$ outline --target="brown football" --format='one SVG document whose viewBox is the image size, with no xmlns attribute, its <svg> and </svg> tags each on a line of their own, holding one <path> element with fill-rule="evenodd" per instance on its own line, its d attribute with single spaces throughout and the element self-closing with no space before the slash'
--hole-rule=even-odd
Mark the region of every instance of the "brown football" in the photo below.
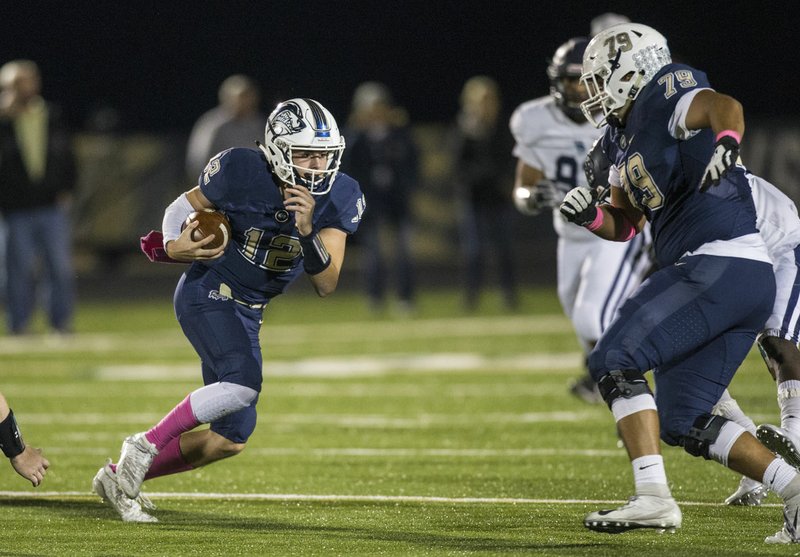
<svg viewBox="0 0 800 557">
<path fill-rule="evenodd" d="M 195 220 L 199 221 L 199 224 L 192 233 L 192 240 L 199 241 L 213 233 L 216 238 L 204 247 L 208 249 L 212 249 L 221 246 L 226 246 L 231 236 L 231 227 L 227 218 L 223 213 L 210 209 L 205 209 L 202 211 L 192 212 L 187 218 L 183 225 L 184 227 Z"/>
</svg>

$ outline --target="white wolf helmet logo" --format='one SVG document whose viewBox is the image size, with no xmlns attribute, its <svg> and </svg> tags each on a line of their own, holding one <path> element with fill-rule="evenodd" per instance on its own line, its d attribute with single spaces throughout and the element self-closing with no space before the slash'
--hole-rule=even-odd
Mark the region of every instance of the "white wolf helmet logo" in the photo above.
<svg viewBox="0 0 800 557">
<path fill-rule="evenodd" d="M 276 113 L 270 123 L 273 132 L 275 136 L 279 136 L 296 133 L 301 131 L 306 127 L 306 123 L 302 120 L 302 110 L 295 102 L 286 102 L 277 114 Z"/>
</svg>

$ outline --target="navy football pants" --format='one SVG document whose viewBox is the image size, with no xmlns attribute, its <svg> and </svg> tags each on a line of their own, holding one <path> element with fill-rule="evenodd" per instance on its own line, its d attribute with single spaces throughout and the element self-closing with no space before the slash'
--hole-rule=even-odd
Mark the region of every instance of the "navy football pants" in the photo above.
<svg viewBox="0 0 800 557">
<path fill-rule="evenodd" d="M 775 283 L 771 264 L 738 258 L 698 255 L 683 258 L 673 265 L 655 272 L 621 307 L 618 314 L 588 358 L 590 372 L 596 381 L 612 370 L 654 371 L 656 400 L 661 426 L 661 437 L 668 444 L 675 445 L 686 435 L 698 416 L 710 413 L 751 348 L 757 333 L 770 315 L 775 297 Z"/>
<path fill-rule="evenodd" d="M 174 304 L 177 317 L 184 333 L 201 358 L 203 380 L 205 385 L 221 381 L 242 385 L 260 392 L 262 380 L 262 358 L 258 335 L 261 323 L 262 310 L 252 309 L 233 300 L 219 296 L 220 279 L 212 272 L 207 271 L 200 265 L 194 265 L 181 278 L 175 291 Z M 244 443 L 255 430 L 257 398 L 249 407 L 230 414 L 212 423 L 211 430 L 236 443 Z"/>
</svg>

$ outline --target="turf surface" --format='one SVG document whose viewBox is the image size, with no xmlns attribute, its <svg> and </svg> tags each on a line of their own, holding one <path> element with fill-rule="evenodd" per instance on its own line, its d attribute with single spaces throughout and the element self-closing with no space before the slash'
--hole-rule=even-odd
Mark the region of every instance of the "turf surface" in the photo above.
<svg viewBox="0 0 800 557">
<path fill-rule="evenodd" d="M 765 546 L 763 539 L 781 527 L 781 508 L 773 494 L 762 508 L 726 508 L 720 502 L 736 488 L 738 477 L 716 464 L 692 458 L 678 449 L 664 448 L 668 474 L 684 514 L 684 526 L 674 534 L 634 532 L 613 536 L 590 532 L 581 526 L 584 513 L 627 499 L 633 482 L 624 451 L 618 447 L 612 419 L 605 406 L 590 406 L 568 395 L 567 383 L 580 373 L 581 359 L 574 336 L 551 290 L 525 291 L 519 312 L 504 313 L 498 296 L 489 296 L 476 313 L 463 313 L 456 293 L 434 292 L 423 295 L 414 316 L 371 315 L 359 295 L 344 293 L 322 301 L 299 291 L 279 299 L 266 311 L 262 339 L 266 364 L 258 427 L 244 454 L 200 470 L 146 482 L 144 491 L 153 494 L 160 523 L 151 525 L 124 524 L 90 492 L 91 478 L 107 457 L 116 458 L 124 436 L 148 428 L 199 383 L 197 358 L 174 322 L 170 302 L 81 305 L 74 336 L 64 339 L 40 334 L 25 338 L 0 337 L 0 387 L 11 403 L 28 443 L 42 447 L 53 464 L 42 488 L 33 489 L 7 467 L 0 471 L 0 555 L 678 555 L 795 555 L 792 547 Z M 733 383 L 732 391 L 756 422 L 776 422 L 775 389 L 754 350 Z"/>
</svg>

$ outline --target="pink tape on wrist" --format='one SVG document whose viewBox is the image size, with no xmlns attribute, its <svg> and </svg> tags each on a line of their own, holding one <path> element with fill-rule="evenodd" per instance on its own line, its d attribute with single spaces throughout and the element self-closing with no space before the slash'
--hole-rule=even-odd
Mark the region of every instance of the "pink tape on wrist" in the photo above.
<svg viewBox="0 0 800 557">
<path fill-rule="evenodd" d="M 733 130 L 723 130 L 716 135 L 715 141 L 719 141 L 722 137 L 729 136 L 736 140 L 737 143 L 741 143 L 741 135 L 737 132 Z"/>
<path fill-rule="evenodd" d="M 604 212 L 598 207 L 595 218 L 593 221 L 585 226 L 589 231 L 594 231 L 601 227 L 604 221 Z"/>
<path fill-rule="evenodd" d="M 624 218 L 623 228 L 620 232 L 616 239 L 619 241 L 626 242 L 633 238 L 637 234 L 637 230 L 630 221 L 627 220 L 627 218 Z"/>
</svg>

